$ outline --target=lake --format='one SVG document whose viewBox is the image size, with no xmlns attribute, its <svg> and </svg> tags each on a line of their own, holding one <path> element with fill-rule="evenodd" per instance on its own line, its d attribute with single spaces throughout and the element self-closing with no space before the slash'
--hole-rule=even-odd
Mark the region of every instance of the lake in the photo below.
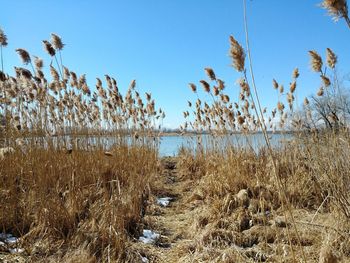
<svg viewBox="0 0 350 263">
<path fill-rule="evenodd" d="M 248 135 L 238 134 L 216 137 L 209 135 L 186 135 L 182 136 L 176 135 L 167 135 L 159 137 L 159 145 L 158 143 L 159 154 L 161 157 L 177 155 L 179 151 L 182 147 L 192 149 L 197 149 L 197 141 L 200 141 L 200 144 L 203 149 L 209 149 L 224 150 L 231 146 L 243 148 L 249 148 L 257 152 L 266 145 L 263 134 L 258 133 Z M 124 143 L 136 143 L 136 145 L 142 145 L 142 141 L 136 141 L 130 136 L 125 137 L 111 136 L 77 136 L 73 137 L 69 136 L 65 136 L 59 138 L 55 137 L 51 138 L 51 142 L 56 146 L 64 144 L 66 148 L 71 148 L 75 144 L 77 148 L 83 149 L 91 146 L 102 145 L 107 150 L 115 144 Z M 268 134 L 272 146 L 275 147 L 281 146 L 283 142 L 290 140 L 293 136 L 290 134 Z M 30 145 L 35 139 L 35 143 L 40 142 L 45 148 L 47 145 L 46 137 L 31 137 L 24 140 Z M 147 140 L 157 148 L 157 140 L 154 140 L 150 137 L 144 139 Z"/>
<path fill-rule="evenodd" d="M 256 153 L 260 149 L 266 145 L 263 134 L 261 132 L 256 134 L 245 135 L 241 134 L 236 134 L 213 139 L 213 137 L 209 135 L 200 135 L 199 137 L 204 148 L 210 148 L 214 146 L 217 149 L 224 149 L 231 146 L 246 148 L 252 148 Z M 197 136 L 178 136 L 163 136 L 160 138 L 159 155 L 163 157 L 166 156 L 175 156 L 178 152 L 181 147 L 187 147 L 193 149 L 196 144 Z M 268 134 L 272 146 L 275 147 L 282 145 L 282 143 L 291 139 L 292 135 L 290 134 Z"/>
</svg>

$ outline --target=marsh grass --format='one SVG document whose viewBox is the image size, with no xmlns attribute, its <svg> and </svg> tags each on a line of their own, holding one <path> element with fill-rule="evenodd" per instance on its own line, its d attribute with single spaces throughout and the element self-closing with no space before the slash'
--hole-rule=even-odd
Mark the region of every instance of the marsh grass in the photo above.
<svg viewBox="0 0 350 263">
<path fill-rule="evenodd" d="M 309 51 L 311 69 L 320 76 L 321 87 L 311 99 L 314 105 L 323 101 L 329 111 L 314 113 L 308 98 L 304 99 L 304 108 L 300 109 L 296 99 L 299 73 L 298 68 L 293 71 L 289 91 L 285 91 L 284 86 L 273 79 L 272 86 L 278 92 L 276 107 L 269 112 L 260 105 L 249 52 L 248 31 L 246 26 L 247 50 L 245 50 L 235 38 L 231 36 L 229 54 L 232 59 L 232 65 L 240 75 L 237 81 L 239 88 L 238 102 L 235 97 L 225 86 L 213 69 L 204 68 L 210 82 L 200 80 L 205 92 L 210 94 L 211 100 L 201 99 L 200 92 L 194 83 L 190 83 L 191 90 L 196 93 L 197 101 L 189 103 L 190 110 L 183 113 L 186 121 L 182 127 L 184 131 L 188 128 L 212 134 L 211 149 L 204 150 L 199 137 L 197 140 L 197 150 L 193 152 L 182 151 L 181 162 L 182 172 L 198 181 L 192 199 L 204 200 L 206 207 L 199 214 L 195 225 L 194 236 L 210 231 L 191 249 L 196 255 L 186 260 L 198 259 L 214 262 L 231 262 L 236 260 L 243 262 L 274 260 L 280 262 L 316 261 L 327 262 L 327 257 L 333 260 L 328 262 L 346 261 L 349 257 L 349 250 L 344 248 L 349 244 L 350 234 L 346 229 L 349 225 L 349 169 L 347 160 L 349 151 L 348 120 L 338 108 L 333 106 L 332 94 L 340 93 L 336 72 L 337 57 L 331 49 L 326 49 L 326 64 L 316 50 Z M 227 147 L 224 152 L 215 148 L 217 139 L 237 132 L 248 135 L 252 133 L 261 132 L 266 140 L 266 147 L 258 152 L 251 150 Z M 272 149 L 267 130 L 277 130 L 282 133 L 292 131 L 292 139 L 278 148 Z M 257 233 L 259 239 L 248 245 L 242 241 L 251 238 L 250 229 L 254 229 L 263 226 Z M 241 205 L 237 196 L 245 190 L 249 196 L 249 205 Z M 272 222 L 278 216 L 283 216 L 285 222 L 283 231 Z M 233 245 L 237 246 L 233 254 L 223 249 Z M 248 56 L 249 67 L 246 69 L 245 52 Z M 251 247 L 254 251 L 250 256 L 246 255 Z M 235 242 L 233 236 L 244 238 Z M 248 68 L 252 78 L 247 77 Z M 222 230 L 222 220 L 226 223 Z M 265 257 L 256 257 L 259 253 Z M 255 250 L 252 245 L 259 245 Z M 206 250 L 208 246 L 213 250 Z"/>
<path fill-rule="evenodd" d="M 157 170 L 157 126 L 166 115 L 161 109 L 157 110 L 154 99 L 147 92 L 145 100 L 136 89 L 136 82 L 133 80 L 123 96 L 114 78 L 105 75 L 107 87 L 97 77 L 96 92 L 92 92 L 88 86 L 85 74 L 79 76 L 62 64 L 61 52 L 64 46 L 59 36 L 52 34 L 51 42 L 44 41 L 44 49 L 56 63 L 57 68 L 51 64 L 49 68 L 49 76 L 45 76 L 45 70 L 43 60 L 37 57 L 33 57 L 24 49 L 16 49 L 25 67 L 15 67 L 15 76 L 11 76 L 1 71 L 0 87 L 1 93 L 1 122 L 0 133 L 1 145 L 13 150 L 2 154 L 0 161 L 0 231 L 20 237 L 20 241 L 13 246 L 23 248 L 26 260 L 33 262 L 96 262 L 100 261 L 133 262 L 140 260 L 140 255 L 128 248 L 128 243 L 137 239 L 142 231 L 142 218 L 145 213 L 150 183 Z M 6 34 L 0 31 L 1 48 L 7 44 Z M 107 135 L 113 139 L 108 145 L 105 139 Z M 10 249 L 2 244 L 1 249 Z"/>
<path fill-rule="evenodd" d="M 195 150 L 182 149 L 178 156 L 177 171 L 181 177 L 189 180 L 191 194 L 185 202 L 202 204 L 190 213 L 191 223 L 186 228 L 189 241 L 176 248 L 179 262 L 296 262 L 300 259 L 312 262 L 347 262 L 350 257 L 350 169 L 349 165 L 350 141 L 347 116 L 334 110 L 332 94 L 340 93 L 336 72 L 337 56 L 331 49 L 327 48 L 325 60 L 316 50 L 310 50 L 310 67 L 320 78 L 320 87 L 314 96 L 304 99 L 304 106 L 298 105 L 297 97 L 299 72 L 297 68 L 292 72 L 290 85 L 285 86 L 276 79 L 272 79 L 272 87 L 276 92 L 276 108 L 268 110 L 260 104 L 249 51 L 248 32 L 247 27 L 247 49 L 243 48 L 237 39 L 229 36 L 229 53 L 233 67 L 239 74 L 237 82 L 238 92 L 233 92 L 210 66 L 204 69 L 207 78 L 188 85 L 197 98 L 183 113 L 185 121 L 180 130 L 184 133 L 189 130 L 195 134 Z M 90 88 L 85 74 L 79 75 L 63 65 L 62 53 L 64 45 L 59 35 L 51 34 L 51 41 L 43 40 L 44 48 L 52 62 L 46 70 L 42 59 L 32 56 L 24 49 L 16 49 L 25 67 L 16 67 L 14 77 L 0 71 L 1 116 L 1 144 L 12 149 L 0 158 L 0 230 L 21 237 L 18 246 L 24 248 L 26 259 L 33 262 L 140 262 L 140 252 L 133 245 L 140 235 L 144 224 L 157 225 L 153 222 L 143 222 L 151 194 L 164 194 L 157 150 L 159 126 L 166 113 L 157 108 L 151 94 L 140 95 L 133 79 L 123 95 L 115 79 L 107 75 L 104 79 L 96 78 L 96 89 Z M 323 5 L 333 17 L 348 19 L 346 1 L 324 1 Z M 247 148 L 238 148 L 227 144 L 225 148 L 217 141 L 230 137 L 234 132 L 246 135 Z M 274 131 L 284 134 L 292 131 L 292 138 L 278 147 L 271 148 L 269 136 Z M 248 134 L 263 132 L 267 146 L 255 152 Z M 323 101 L 330 110 L 322 115 L 316 114 L 312 106 Z M 3 48 L 7 45 L 6 34 L 0 30 L 1 64 Z M 114 145 L 106 145 L 105 136 L 113 137 Z M 209 134 L 206 144 L 202 141 L 202 132 Z"/>
<path fill-rule="evenodd" d="M 146 187 L 156 169 L 157 162 L 154 152 L 150 149 L 125 146 L 115 148 L 110 151 L 113 156 L 106 155 L 102 148 L 91 151 L 72 151 L 70 154 L 64 151 L 55 149 L 31 149 L 25 154 L 18 152 L 1 161 L 0 169 L 1 179 L 1 209 L 0 224 L 3 232 L 12 233 L 21 237 L 21 247 L 25 248 L 32 261 L 38 261 L 50 258 L 60 261 L 61 256 L 81 250 L 95 260 L 103 258 L 117 259 L 123 262 L 129 256 L 125 245 L 127 240 L 138 237 L 142 220 L 142 213 L 146 209 L 144 203 L 148 194 Z M 135 166 L 136 159 L 139 165 Z"/>
</svg>

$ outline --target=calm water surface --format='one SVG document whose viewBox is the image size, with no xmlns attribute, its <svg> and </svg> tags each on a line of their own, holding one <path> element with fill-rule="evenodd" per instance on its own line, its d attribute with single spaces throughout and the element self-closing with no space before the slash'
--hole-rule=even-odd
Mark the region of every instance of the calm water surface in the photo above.
<svg viewBox="0 0 350 263">
<path fill-rule="evenodd" d="M 220 137 L 214 137 L 210 135 L 204 135 L 192 136 L 188 135 L 184 136 L 176 136 L 172 135 L 160 137 L 158 146 L 160 157 L 169 156 L 176 156 L 181 148 L 186 148 L 194 150 L 197 149 L 197 141 L 203 149 L 212 149 L 225 151 L 229 147 L 236 147 L 240 148 L 251 149 L 257 152 L 266 145 L 263 134 L 258 134 L 244 135 L 238 134 Z M 72 147 L 72 144 L 75 143 L 79 146 L 90 145 L 90 146 L 99 145 L 104 145 L 107 150 L 115 144 L 121 143 L 120 138 L 111 136 L 93 137 L 87 137 L 81 136 L 74 139 L 68 136 L 62 139 L 54 138 L 53 141 L 54 145 L 58 145 L 59 142 L 64 144 L 68 148 Z M 291 139 L 293 135 L 287 134 L 268 134 L 273 147 L 283 146 L 283 143 Z M 28 143 L 33 139 L 42 141 L 43 145 L 47 145 L 43 137 L 30 138 L 32 139 L 27 138 Z M 126 137 L 124 143 L 132 143 L 132 137 Z M 157 140 L 149 139 L 150 143 L 157 147 Z M 142 142 L 137 142 L 133 141 L 137 144 L 142 145 Z"/>
<path fill-rule="evenodd" d="M 213 139 L 213 137 L 209 135 L 193 136 L 165 136 L 161 137 L 160 141 L 159 152 L 160 156 L 172 156 L 176 155 L 181 147 L 190 148 L 195 148 L 196 143 L 198 139 L 201 140 L 201 145 L 203 145 L 203 148 L 212 148 L 224 150 L 228 147 L 235 146 L 235 147 L 250 148 L 257 152 L 260 149 L 266 145 L 263 134 L 259 134 L 245 135 L 237 134 Z M 269 134 L 269 136 L 272 146 L 276 147 L 281 146 L 283 142 L 287 141 L 291 139 L 291 134 Z"/>
</svg>

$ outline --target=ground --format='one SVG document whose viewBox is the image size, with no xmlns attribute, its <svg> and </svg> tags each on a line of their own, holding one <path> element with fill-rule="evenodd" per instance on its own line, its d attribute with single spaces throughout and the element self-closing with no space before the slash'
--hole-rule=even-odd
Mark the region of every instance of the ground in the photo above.
<svg viewBox="0 0 350 263">
<path fill-rule="evenodd" d="M 197 191 L 200 181 L 180 172 L 178 165 L 179 157 L 161 159 L 159 171 L 152 183 L 143 220 L 143 229 L 149 229 L 160 235 L 153 244 L 145 244 L 136 237 L 130 237 L 129 250 L 139 254 L 141 262 L 241 262 L 293 262 L 293 257 L 302 262 L 303 252 L 306 256 L 307 262 L 319 262 L 323 232 L 332 233 L 331 225 L 325 230 L 326 221 L 332 220 L 326 212 L 314 211 L 303 209 L 294 209 L 293 212 L 300 237 L 298 238 L 292 230 L 291 222 L 286 220 L 281 210 L 259 209 L 259 202 L 243 189 L 233 196 L 229 195 L 222 200 L 215 200 L 199 195 Z M 0 262 L 25 262 L 25 256 L 3 253 L 0 257 Z M 157 203 L 157 198 L 166 197 L 172 198 L 168 206 L 163 206 Z M 265 199 L 273 198 L 266 191 Z M 322 261 L 325 262 L 348 262 L 344 261 Z"/>
</svg>

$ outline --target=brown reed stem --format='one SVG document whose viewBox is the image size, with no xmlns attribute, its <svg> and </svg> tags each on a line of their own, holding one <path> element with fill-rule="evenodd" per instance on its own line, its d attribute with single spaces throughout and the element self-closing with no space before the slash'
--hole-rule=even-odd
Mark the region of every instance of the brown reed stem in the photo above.
<svg viewBox="0 0 350 263">
<path fill-rule="evenodd" d="M 347 16 L 345 17 L 344 18 L 350 30 L 350 18 Z"/>
<path fill-rule="evenodd" d="M 3 47 L 4 46 L 0 45 L 0 49 L 1 63 L 1 70 L 4 74 L 3 56 Z"/>
<path fill-rule="evenodd" d="M 61 52 L 61 50 L 58 51 L 60 59 L 60 60 L 62 71 L 63 73 L 63 62 Z"/>
<path fill-rule="evenodd" d="M 270 141 L 267 134 L 266 126 L 264 122 L 263 114 L 261 104 L 259 98 L 255 81 L 250 50 L 248 28 L 247 15 L 246 0 L 243 0 L 244 27 L 245 31 L 246 43 L 247 54 L 249 63 L 249 69 L 251 77 L 253 87 L 256 98 L 258 103 L 258 107 L 260 112 L 261 118 L 259 115 L 258 111 L 256 107 L 253 107 L 257 115 L 261 129 L 262 129 L 265 141 L 268 148 L 268 151 L 272 161 L 275 179 L 277 183 L 282 201 L 281 203 L 283 211 L 285 212 L 284 203 L 285 202 L 286 207 L 290 217 L 292 221 L 293 227 L 298 239 L 299 244 L 301 248 L 304 263 L 307 262 L 304 251 L 301 245 L 301 239 L 297 229 L 294 217 L 292 213 L 290 203 L 288 199 L 284 190 L 277 171 L 277 167 L 275 159 L 273 157 L 273 153 Z M 293 260 L 297 263 L 295 256 L 294 251 L 292 248 Z M 252 93 L 251 95 L 252 99 L 253 99 Z"/>
<path fill-rule="evenodd" d="M 54 55 L 55 59 L 59 72 L 60 75 L 62 80 L 63 80 L 63 76 L 60 65 L 59 64 L 58 60 L 56 55 Z"/>
<path fill-rule="evenodd" d="M 6 95 L 5 86 L 3 86 L 3 91 L 2 89 L 3 96 L 5 100 L 4 107 L 4 116 L 3 116 L 5 119 L 5 145 L 9 147 L 8 142 L 9 141 L 7 137 L 8 129 L 8 127 L 7 122 L 8 124 L 7 115 L 7 110 Z M 3 74 L 4 72 L 3 55 L 3 45 L 0 45 L 0 52 L 1 66 L 1 70 Z"/>
</svg>

